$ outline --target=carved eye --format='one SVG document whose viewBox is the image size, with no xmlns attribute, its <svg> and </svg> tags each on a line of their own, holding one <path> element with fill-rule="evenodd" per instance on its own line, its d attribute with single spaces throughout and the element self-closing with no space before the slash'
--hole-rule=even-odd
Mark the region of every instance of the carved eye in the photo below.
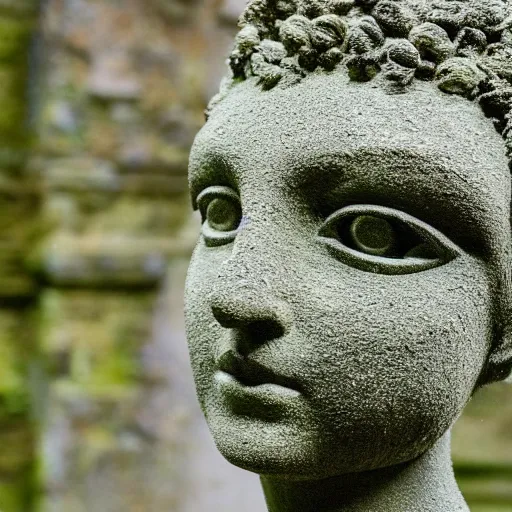
<svg viewBox="0 0 512 512">
<path fill-rule="evenodd" d="M 200 193 L 197 199 L 197 203 L 202 216 L 203 221 L 202 232 L 207 246 L 212 247 L 224 245 L 233 241 L 236 235 L 242 219 L 242 212 L 239 198 L 236 192 L 229 187 L 219 186 L 214 186 L 206 189 Z"/>
<path fill-rule="evenodd" d="M 319 232 L 319 241 L 327 245 L 341 261 L 347 264 L 364 271 L 392 275 L 414 273 L 440 266 L 451 261 L 461 254 L 461 250 L 441 233 L 427 224 L 403 212 L 385 207 L 373 205 L 355 205 L 338 210 L 326 220 Z"/>
</svg>

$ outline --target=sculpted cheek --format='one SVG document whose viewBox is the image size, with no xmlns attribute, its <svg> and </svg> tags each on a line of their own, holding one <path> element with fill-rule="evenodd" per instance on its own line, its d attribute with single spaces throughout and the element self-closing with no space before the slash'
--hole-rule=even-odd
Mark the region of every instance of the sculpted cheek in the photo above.
<svg viewBox="0 0 512 512">
<path fill-rule="evenodd" d="M 413 276 L 388 278 L 386 287 L 377 286 L 380 277 L 369 274 L 355 283 L 340 280 L 337 287 L 331 284 L 324 296 L 305 293 L 304 302 L 297 306 L 303 311 L 298 328 L 305 343 L 302 349 L 309 364 L 301 370 L 310 374 L 308 391 L 320 407 L 325 407 L 332 418 L 337 418 L 332 428 L 347 428 L 347 422 L 374 422 L 381 415 L 381 426 L 389 424 L 389 412 L 393 411 L 397 427 L 411 421 L 427 423 L 437 436 L 438 429 L 448 427 L 468 400 L 484 364 L 491 338 L 490 307 L 487 301 L 488 293 L 487 276 L 475 265 L 467 269 L 467 262 Z M 338 413 L 349 410 L 350 418 Z"/>
</svg>

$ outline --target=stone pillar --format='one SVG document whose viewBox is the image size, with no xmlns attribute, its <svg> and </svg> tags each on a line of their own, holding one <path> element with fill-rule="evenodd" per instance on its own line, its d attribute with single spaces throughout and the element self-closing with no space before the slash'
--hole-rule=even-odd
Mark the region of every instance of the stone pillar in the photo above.
<svg viewBox="0 0 512 512">
<path fill-rule="evenodd" d="M 37 230 L 39 199 L 39 188 L 27 169 L 27 159 L 30 145 L 28 67 L 31 42 L 37 19 L 37 2 L 30 0 L 3 0 L 0 4 L 0 127 L 0 447 L 0 511 L 5 512 L 18 512 L 28 510 L 33 495 L 34 429 L 30 411 L 29 377 L 34 344 L 30 309 L 36 294 L 36 286 L 27 269 L 25 258 L 29 251 Z"/>
</svg>

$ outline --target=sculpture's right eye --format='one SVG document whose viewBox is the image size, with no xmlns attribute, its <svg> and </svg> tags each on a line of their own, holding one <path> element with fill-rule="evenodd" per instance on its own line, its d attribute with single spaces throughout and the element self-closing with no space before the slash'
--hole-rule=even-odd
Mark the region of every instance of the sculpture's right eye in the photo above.
<svg viewBox="0 0 512 512">
<path fill-rule="evenodd" d="M 377 205 L 351 205 L 337 211 L 327 219 L 320 229 L 318 240 L 329 247 L 340 260 L 349 265 L 363 271 L 391 275 L 416 273 L 441 266 L 453 260 L 461 254 L 461 250 L 449 239 L 431 226 L 402 211 Z"/>
<path fill-rule="evenodd" d="M 203 223 L 202 232 L 207 246 L 212 247 L 224 245 L 233 241 L 236 235 L 242 219 L 242 213 L 240 201 L 238 194 L 231 188 L 223 186 L 213 186 L 202 191 L 197 198 L 197 203 L 202 216 Z"/>
</svg>

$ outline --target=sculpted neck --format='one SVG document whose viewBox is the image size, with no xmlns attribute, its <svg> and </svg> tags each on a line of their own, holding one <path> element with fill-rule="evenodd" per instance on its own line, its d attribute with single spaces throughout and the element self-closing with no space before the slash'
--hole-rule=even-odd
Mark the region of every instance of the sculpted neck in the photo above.
<svg viewBox="0 0 512 512">
<path fill-rule="evenodd" d="M 448 433 L 426 454 L 411 462 L 388 468 L 364 473 L 350 474 L 319 481 L 290 481 L 268 477 L 261 478 L 269 512 L 402 512 L 470 512 L 458 488 L 453 471 L 450 450 L 450 434 Z"/>
</svg>

